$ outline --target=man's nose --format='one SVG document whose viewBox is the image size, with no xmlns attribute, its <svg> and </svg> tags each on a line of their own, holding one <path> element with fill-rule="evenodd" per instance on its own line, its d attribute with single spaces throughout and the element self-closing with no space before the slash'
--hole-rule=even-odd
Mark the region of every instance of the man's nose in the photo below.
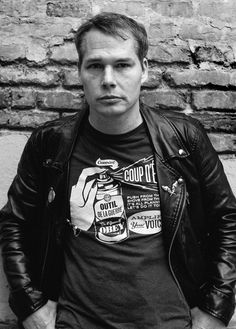
<svg viewBox="0 0 236 329">
<path fill-rule="evenodd" d="M 116 85 L 116 81 L 114 71 L 112 67 L 109 66 L 104 68 L 104 73 L 102 82 L 102 86 L 106 88 L 113 87 L 117 86 Z"/>
</svg>

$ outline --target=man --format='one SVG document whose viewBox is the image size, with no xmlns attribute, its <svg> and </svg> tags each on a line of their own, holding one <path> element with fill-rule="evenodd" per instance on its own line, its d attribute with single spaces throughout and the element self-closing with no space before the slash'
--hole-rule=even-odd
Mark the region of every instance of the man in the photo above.
<svg viewBox="0 0 236 329">
<path fill-rule="evenodd" d="M 2 211 L 1 220 L 2 251 L 5 271 L 10 285 L 10 305 L 26 329 L 38 328 L 127 329 L 181 329 L 185 328 L 202 329 L 218 329 L 226 327 L 234 311 L 235 258 L 236 248 L 236 202 L 216 153 L 199 123 L 181 114 L 153 109 L 141 104 L 139 100 L 141 84 L 147 79 L 147 37 L 144 27 L 126 16 L 112 13 L 101 13 L 80 26 L 75 39 L 79 57 L 79 73 L 87 103 L 84 109 L 74 116 L 47 123 L 33 133 L 26 146 L 19 164 L 17 175 L 9 190 L 9 201 Z"/>
</svg>

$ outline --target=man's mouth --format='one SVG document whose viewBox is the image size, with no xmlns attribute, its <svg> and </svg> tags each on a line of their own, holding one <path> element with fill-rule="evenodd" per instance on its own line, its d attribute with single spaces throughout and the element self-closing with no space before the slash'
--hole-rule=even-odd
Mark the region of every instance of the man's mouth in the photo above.
<svg viewBox="0 0 236 329">
<path fill-rule="evenodd" d="M 121 97 L 114 95 L 105 95 L 98 98 L 100 100 L 118 100 L 123 99 Z"/>
<path fill-rule="evenodd" d="M 105 96 L 98 97 L 98 101 L 102 104 L 105 105 L 109 105 L 109 106 L 113 104 L 113 105 L 119 103 L 124 98 L 114 95 L 103 95 Z"/>
</svg>

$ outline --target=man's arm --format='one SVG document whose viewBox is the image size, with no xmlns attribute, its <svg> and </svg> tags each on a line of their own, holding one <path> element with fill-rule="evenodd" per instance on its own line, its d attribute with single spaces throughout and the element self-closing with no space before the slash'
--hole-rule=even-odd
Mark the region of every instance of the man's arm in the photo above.
<svg viewBox="0 0 236 329">
<path fill-rule="evenodd" d="M 43 295 L 41 291 L 36 287 L 32 281 L 32 271 L 29 254 L 31 247 L 29 240 L 33 241 L 31 228 L 34 226 L 40 204 L 40 166 L 41 162 L 33 133 L 26 145 L 20 160 L 18 167 L 17 174 L 8 192 L 8 202 L 5 207 L 1 210 L 0 216 L 1 220 L 1 241 L 3 264 L 5 273 L 9 284 L 10 292 L 9 302 L 12 309 L 19 319 L 22 320 L 46 304 L 47 300 Z"/>
<path fill-rule="evenodd" d="M 198 133 L 198 139 L 193 156 L 198 168 L 202 197 L 204 203 L 206 226 L 208 230 L 208 249 L 207 247 L 208 257 L 207 280 L 201 289 L 201 302 L 198 307 L 204 312 L 209 314 L 227 325 L 233 314 L 235 305 L 234 290 L 236 276 L 236 201 L 228 182 L 221 163 L 202 126 L 200 125 Z"/>
</svg>

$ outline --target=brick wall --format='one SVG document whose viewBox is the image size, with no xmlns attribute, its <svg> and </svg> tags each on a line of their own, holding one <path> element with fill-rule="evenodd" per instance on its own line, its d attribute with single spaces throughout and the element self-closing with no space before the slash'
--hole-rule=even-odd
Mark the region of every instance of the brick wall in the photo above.
<svg viewBox="0 0 236 329">
<path fill-rule="evenodd" d="M 232 187 L 236 191 L 236 67 L 236 0 L 120 0 L 119 3 L 113 0 L 63 0 L 59 1 L 33 0 L 0 0 L 0 134 L 1 186 L 0 207 L 5 203 L 7 186 L 12 178 L 20 153 L 30 131 L 43 122 L 76 112 L 80 107 L 82 91 L 76 68 L 77 55 L 73 41 L 74 32 L 85 19 L 101 11 L 113 11 L 127 14 L 143 23 L 148 31 L 150 42 L 149 58 L 150 68 L 149 80 L 143 85 L 142 96 L 143 101 L 153 106 L 180 111 L 199 119 L 207 130 L 214 146 L 221 156 Z M 14 322 L 14 317 L 6 306 L 7 294 L 6 283 L 0 271 L 0 322 Z"/>
</svg>

